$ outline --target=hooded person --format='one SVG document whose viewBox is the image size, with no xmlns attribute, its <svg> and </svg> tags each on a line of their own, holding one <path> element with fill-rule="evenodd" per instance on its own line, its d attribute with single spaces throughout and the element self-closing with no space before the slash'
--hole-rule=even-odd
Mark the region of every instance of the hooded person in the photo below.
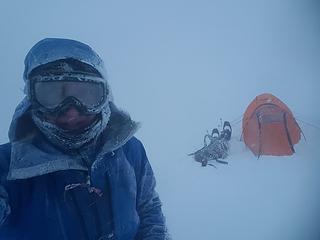
<svg viewBox="0 0 320 240">
<path fill-rule="evenodd" d="M 159 197 L 155 190 L 155 179 L 142 143 L 134 135 L 139 126 L 128 114 L 118 109 L 114 103 L 103 61 L 88 45 L 73 40 L 51 38 L 40 41 L 30 50 L 25 59 L 24 79 L 26 96 L 16 108 L 9 131 L 9 143 L 0 146 L 0 239 L 20 239 L 29 240 L 45 239 L 121 239 L 125 240 L 134 239 L 169 239 Z"/>
</svg>

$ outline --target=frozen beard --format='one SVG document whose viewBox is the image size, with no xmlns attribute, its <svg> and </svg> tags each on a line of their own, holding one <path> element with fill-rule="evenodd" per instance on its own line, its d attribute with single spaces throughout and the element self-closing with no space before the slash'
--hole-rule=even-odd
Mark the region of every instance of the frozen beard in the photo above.
<svg viewBox="0 0 320 240">
<path fill-rule="evenodd" d="M 106 127 L 108 123 L 110 118 L 111 112 L 109 104 L 105 104 L 104 108 L 102 110 L 98 115 L 100 115 L 94 122 L 78 133 L 75 134 L 74 131 L 67 130 L 63 129 L 52 123 L 47 120 L 37 113 L 37 110 L 32 111 L 32 118 L 34 122 L 39 129 L 47 138 L 51 142 L 55 145 L 64 150 L 73 150 L 81 148 L 84 145 L 88 143 L 100 135 Z"/>
</svg>

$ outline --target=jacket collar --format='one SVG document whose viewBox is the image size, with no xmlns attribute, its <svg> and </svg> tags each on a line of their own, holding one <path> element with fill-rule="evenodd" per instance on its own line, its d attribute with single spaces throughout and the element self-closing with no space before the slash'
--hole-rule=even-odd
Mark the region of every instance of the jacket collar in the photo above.
<svg viewBox="0 0 320 240">
<path fill-rule="evenodd" d="M 12 145 L 11 152 L 11 158 L 9 170 L 7 178 L 9 180 L 24 179 L 46 174 L 57 171 L 70 169 L 79 170 L 89 170 L 83 158 L 82 152 L 86 151 L 85 147 L 76 153 L 72 154 L 63 152 L 51 144 L 36 128 L 28 115 L 30 106 L 29 100 L 25 99 L 17 106 L 9 131 L 9 138 Z M 105 154 L 113 151 L 124 145 L 135 133 L 139 127 L 139 123 L 132 120 L 128 114 L 120 110 L 110 101 L 111 115 L 110 120 L 105 130 L 100 137 L 101 148 L 97 156 L 92 162 L 91 168 L 96 167 L 96 162 L 101 160 Z"/>
</svg>

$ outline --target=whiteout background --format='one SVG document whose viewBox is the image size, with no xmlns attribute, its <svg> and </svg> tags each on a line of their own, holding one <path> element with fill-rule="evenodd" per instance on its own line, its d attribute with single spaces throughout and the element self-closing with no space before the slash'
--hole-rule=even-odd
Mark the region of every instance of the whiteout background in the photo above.
<svg viewBox="0 0 320 240">
<path fill-rule="evenodd" d="M 44 37 L 64 37 L 82 41 L 93 47 L 106 62 L 116 103 L 143 124 L 137 136 L 143 141 L 158 181 L 158 191 L 161 196 L 170 231 L 174 239 L 208 239 L 230 240 L 235 239 L 258 240 L 320 240 L 320 147 L 319 77 L 320 73 L 320 3 L 315 0 L 261 0 L 229 1 L 201 0 L 123 1 L 115 0 L 67 1 L 59 0 L 47 2 L 32 0 L 24 1 L 12 0 L 0 2 L 0 74 L 1 78 L 0 101 L 0 143 L 7 142 L 7 132 L 14 109 L 23 96 L 23 82 L 22 77 L 24 56 L 35 43 Z M 186 155 L 201 147 L 203 135 L 219 124 L 219 119 L 237 122 L 253 98 L 265 91 L 277 96 L 289 106 L 297 118 L 313 125 L 299 122 L 307 138 L 307 143 L 303 139 L 296 147 L 296 154 L 290 157 L 261 157 L 258 161 L 239 139 L 241 134 L 241 123 L 235 124 L 228 166 L 209 167 L 203 168 Z"/>
</svg>

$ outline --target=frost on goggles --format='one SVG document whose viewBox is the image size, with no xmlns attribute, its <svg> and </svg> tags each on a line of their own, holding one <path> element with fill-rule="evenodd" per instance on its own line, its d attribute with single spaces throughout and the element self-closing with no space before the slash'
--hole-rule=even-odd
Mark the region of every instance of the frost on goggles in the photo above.
<svg viewBox="0 0 320 240">
<path fill-rule="evenodd" d="M 36 81 L 34 84 L 34 96 L 37 102 L 44 107 L 48 109 L 53 109 L 57 107 L 66 99 L 70 97 L 76 98 L 79 101 L 84 105 L 89 108 L 96 107 L 100 105 L 105 101 L 105 97 L 106 93 L 104 84 L 101 82 L 91 81 L 89 80 L 83 81 L 68 79 L 70 80 L 58 80 Z"/>
</svg>

